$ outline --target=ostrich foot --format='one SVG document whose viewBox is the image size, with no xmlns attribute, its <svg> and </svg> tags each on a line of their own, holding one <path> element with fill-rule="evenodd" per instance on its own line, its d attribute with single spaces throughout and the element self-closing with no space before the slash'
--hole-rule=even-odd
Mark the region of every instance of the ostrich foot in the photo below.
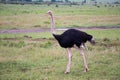
<svg viewBox="0 0 120 80">
<path fill-rule="evenodd" d="M 70 69 L 67 69 L 65 72 L 65 74 L 69 74 L 70 73 Z"/>
<path fill-rule="evenodd" d="M 88 72 L 89 70 L 90 69 L 86 68 L 85 67 L 84 72 Z"/>
<path fill-rule="evenodd" d="M 65 71 L 65 74 L 69 74 L 71 72 L 69 71 Z"/>
</svg>

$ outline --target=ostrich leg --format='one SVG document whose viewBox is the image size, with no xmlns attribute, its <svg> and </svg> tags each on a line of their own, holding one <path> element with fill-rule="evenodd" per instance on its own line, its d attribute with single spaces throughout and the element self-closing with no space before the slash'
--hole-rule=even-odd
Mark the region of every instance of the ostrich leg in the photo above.
<svg viewBox="0 0 120 80">
<path fill-rule="evenodd" d="M 68 54 L 68 62 L 65 73 L 68 74 L 70 71 L 71 66 L 72 56 L 71 48 L 67 48 Z"/>
<path fill-rule="evenodd" d="M 84 63 L 84 72 L 87 72 L 88 70 L 88 65 L 87 65 L 84 53 L 83 49 L 78 48 L 80 49 L 79 50 L 83 59 Z"/>
</svg>

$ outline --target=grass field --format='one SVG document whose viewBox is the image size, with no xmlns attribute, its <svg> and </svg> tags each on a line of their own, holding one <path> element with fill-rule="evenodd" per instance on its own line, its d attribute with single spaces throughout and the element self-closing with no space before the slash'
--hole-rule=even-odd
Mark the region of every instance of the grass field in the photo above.
<svg viewBox="0 0 120 80">
<path fill-rule="evenodd" d="M 88 43 L 87 43 L 89 51 L 85 51 L 86 59 L 90 69 L 88 73 L 84 73 L 83 70 L 83 65 L 81 57 L 79 52 L 75 49 L 73 49 L 73 55 L 71 73 L 67 75 L 65 74 L 64 73 L 66 67 L 67 61 L 67 51 L 59 46 L 58 44 L 53 38 L 50 33 L 46 32 L 47 33 L 36 33 L 8 34 L 0 34 L 0 80 L 102 80 L 119 80 L 120 78 L 120 51 L 120 39 L 119 35 L 120 31 L 119 29 L 114 29 L 110 30 L 87 30 L 86 32 L 95 36 L 96 40 L 96 44 L 97 45 L 93 46 Z M 26 38 L 23 36 L 29 36 L 32 38 Z"/>
<path fill-rule="evenodd" d="M 71 7 L 67 5 L 66 6 L 62 5 L 58 6 L 60 7 L 55 7 L 55 5 L 48 6 L 46 5 L 5 5 L 1 4 L 0 7 L 0 29 L 13 29 L 30 28 L 49 28 L 50 26 L 50 17 L 46 14 L 48 10 L 52 10 L 54 12 L 55 16 L 55 21 L 56 27 L 60 28 L 61 27 L 82 27 L 105 26 L 120 26 L 120 6 L 110 7 L 104 7 L 103 5 L 99 8 L 95 6 L 85 5 L 87 6 L 73 6 Z"/>
<path fill-rule="evenodd" d="M 80 53 L 75 49 L 73 49 L 73 55 L 71 73 L 67 74 L 64 74 L 64 73 L 68 59 L 68 55 L 66 50 L 60 47 L 49 32 L 26 33 L 12 33 L 0 34 L 0 80 L 120 80 L 120 39 L 119 32 L 120 34 L 120 29 L 107 29 L 103 30 L 83 30 L 86 32 L 93 35 L 94 36 L 96 41 L 96 45 L 94 46 L 90 45 L 90 43 L 87 43 L 88 48 L 89 50 L 88 51 L 84 50 L 86 54 L 85 54 L 89 68 L 89 72 L 85 73 L 82 71 L 84 70 L 83 65 L 82 59 Z M 55 7 L 55 5 L 50 6 L 44 5 L 11 5 L 5 4 L 7 5 L 0 4 L 0 30 L 11 29 L 26 29 L 49 28 L 50 26 L 50 17 L 45 13 L 50 9 L 54 11 L 55 15 L 56 23 L 56 27 L 60 28 L 63 27 L 73 27 L 71 28 L 78 27 L 76 28 L 83 27 L 88 27 L 97 26 L 95 27 L 104 26 L 120 26 L 120 6 L 110 7 L 99 6 L 101 7 L 99 8 L 92 6 L 88 5 L 84 6 L 73 6 L 71 7 L 67 6 L 63 6 Z M 56 32 L 61 33 L 61 30 Z"/>
</svg>

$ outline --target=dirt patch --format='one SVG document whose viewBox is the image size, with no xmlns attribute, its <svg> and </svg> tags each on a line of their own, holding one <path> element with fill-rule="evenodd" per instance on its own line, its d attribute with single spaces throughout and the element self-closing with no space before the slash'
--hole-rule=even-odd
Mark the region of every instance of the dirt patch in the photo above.
<svg viewBox="0 0 120 80">
<path fill-rule="evenodd" d="M 36 32 L 34 33 L 40 32 L 38 33 L 43 32 L 50 32 L 50 28 L 36 28 L 38 29 L 34 28 L 36 29 L 14 29 L 4 30 L 0 30 L 0 34 L 12 33 L 10 34 L 15 33 L 29 33 Z M 98 27 L 86 27 L 76 28 L 74 29 L 85 30 L 90 30 L 103 29 L 120 29 L 120 26 L 100 26 Z M 63 31 L 68 29 L 70 28 L 56 28 L 56 30 L 63 30 Z"/>
</svg>

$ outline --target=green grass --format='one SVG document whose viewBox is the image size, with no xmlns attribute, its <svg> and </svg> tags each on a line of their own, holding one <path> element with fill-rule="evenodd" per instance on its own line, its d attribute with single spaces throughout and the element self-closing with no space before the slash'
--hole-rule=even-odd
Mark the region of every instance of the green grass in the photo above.
<svg viewBox="0 0 120 80">
<path fill-rule="evenodd" d="M 112 29 L 108 30 L 86 30 L 87 33 L 94 35 L 94 36 L 96 40 L 96 46 L 91 46 L 88 42 L 87 44 L 89 51 L 85 51 L 86 54 L 85 54 L 90 71 L 86 73 L 83 72 L 83 64 L 82 59 L 79 52 L 75 49 L 73 49 L 73 55 L 71 73 L 67 75 L 65 74 L 64 73 L 68 59 L 67 51 L 59 46 L 57 42 L 53 38 L 50 32 L 34 33 L 24 33 L 4 34 L 0 34 L 0 80 L 119 80 L 120 78 L 120 39 L 119 32 L 120 34 L 120 29 Z M 103 26 L 120 26 L 120 10 L 119 12 L 120 7 L 108 7 L 100 6 L 100 8 L 93 6 L 88 5 L 84 6 L 71 6 L 73 7 L 65 6 L 60 6 L 57 8 L 53 5 L 48 7 L 47 5 L 13 5 L 5 4 L 7 5 L 0 4 L 0 29 L 10 29 L 43 28 L 50 28 L 50 17 L 45 13 L 49 10 L 53 10 L 55 14 L 55 20 L 56 27 L 82 27 Z M 88 54 L 86 53 L 90 53 L 90 55 Z M 60 34 L 61 32 L 58 31 Z"/>
<path fill-rule="evenodd" d="M 25 38 L 25 36 L 32 37 L 33 39 L 38 38 L 51 38 L 52 36 L 50 32 L 42 32 L 38 33 L 16 33 L 10 34 L 8 33 L 4 34 L 0 34 L 0 38 L 22 38 L 20 39 Z"/>
<path fill-rule="evenodd" d="M 0 15 L 12 15 L 27 14 L 44 14 L 47 12 L 45 11 L 52 10 L 57 14 L 55 15 L 74 15 L 72 14 L 77 15 L 118 15 L 120 14 L 119 7 L 120 6 L 116 7 L 105 7 L 102 5 L 101 4 L 100 8 L 95 7 L 97 6 L 86 5 L 84 6 L 80 5 L 82 6 L 77 6 L 75 5 L 71 7 L 67 5 L 61 5 L 57 8 L 56 6 L 55 8 L 55 5 L 48 6 L 46 5 L 12 5 L 6 4 L 8 5 L 1 4 L 0 7 L 0 11 L 1 9 Z"/>
<path fill-rule="evenodd" d="M 52 10 L 54 12 L 55 16 L 55 21 L 56 27 L 60 28 L 61 27 L 84 27 L 101 26 L 120 26 L 120 10 L 120 6 L 110 7 L 105 7 L 102 5 L 101 4 L 100 8 L 94 7 L 96 6 L 86 5 L 82 6 L 82 5 L 79 6 L 75 5 L 71 7 L 67 5 L 60 5 L 59 7 L 55 7 L 55 5 L 48 6 L 46 5 L 19 5 L 1 4 L 0 7 L 0 29 L 15 29 L 13 28 L 19 29 L 24 28 L 22 29 L 29 28 L 50 28 L 50 17 L 46 14 L 48 10 Z"/>
<path fill-rule="evenodd" d="M 1 34 L 0 37 L 0 80 L 119 80 L 120 78 L 120 62 L 120 38 L 118 34 L 120 30 L 114 29 L 112 30 L 89 30 L 85 31 L 87 32 L 94 35 L 96 39 L 96 43 L 97 42 L 95 46 L 93 46 L 88 43 L 87 44 L 89 51 L 85 51 L 86 54 L 85 54 L 90 71 L 86 73 L 83 72 L 83 64 L 82 59 L 80 53 L 76 49 L 72 49 L 73 51 L 73 55 L 71 73 L 67 74 L 64 74 L 64 73 L 68 59 L 68 55 L 66 50 L 62 48 L 58 45 L 57 41 L 54 40 L 50 33 L 46 32 L 47 33 L 37 33 L 21 34 Z M 11 40 L 7 39 L 2 38 L 6 38 L 6 36 L 9 38 L 17 38 L 15 39 Z M 23 37 L 25 35 L 33 37 L 31 38 L 25 38 Z M 18 36 L 16 37 L 18 38 L 14 37 L 14 35 Z M 112 36 L 110 37 L 107 36 Z M 23 38 L 21 39 L 22 36 Z"/>
<path fill-rule="evenodd" d="M 120 29 L 107 29 L 105 30 L 87 30 L 87 32 L 93 35 L 93 37 L 94 35 L 96 39 L 105 39 L 106 38 L 110 40 L 120 40 L 120 38 L 118 34 L 120 33 Z"/>
<path fill-rule="evenodd" d="M 92 35 L 97 39 L 102 39 L 100 40 L 107 38 L 110 40 L 120 40 L 120 38 L 118 34 L 120 33 L 120 29 L 108 29 L 104 30 L 83 30 L 86 32 Z M 8 33 L 4 34 L 0 34 L 0 38 L 17 38 L 24 39 L 26 35 L 27 36 L 33 38 L 31 39 L 40 38 L 48 38 L 46 39 L 52 38 L 52 36 L 50 32 L 42 32 L 38 33 L 32 32 L 34 33 L 14 33 L 10 34 Z M 64 31 L 57 31 L 58 34 L 60 34 Z"/>
</svg>

